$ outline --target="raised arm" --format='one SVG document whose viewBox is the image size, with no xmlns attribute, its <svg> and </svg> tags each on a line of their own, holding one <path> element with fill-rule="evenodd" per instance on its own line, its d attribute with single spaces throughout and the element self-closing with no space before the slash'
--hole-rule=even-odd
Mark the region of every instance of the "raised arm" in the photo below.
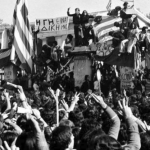
<svg viewBox="0 0 150 150">
<path fill-rule="evenodd" d="M 17 86 L 20 99 L 22 103 L 22 106 L 26 109 L 30 111 L 31 114 L 32 112 L 31 108 L 27 102 L 27 100 L 23 90 L 22 86 Z"/>
<path fill-rule="evenodd" d="M 70 16 L 74 16 L 74 14 L 70 14 L 70 8 L 68 8 L 67 15 Z"/>
<path fill-rule="evenodd" d="M 6 119 L 8 120 L 5 120 L 5 123 L 9 124 L 12 128 L 13 126 L 14 131 L 15 130 L 18 136 L 19 135 L 22 133 L 22 130 L 17 124 L 13 123 L 10 119 Z"/>
<path fill-rule="evenodd" d="M 124 98 L 121 105 L 121 102 L 119 102 L 120 107 L 122 110 L 127 123 L 127 128 L 129 136 L 128 145 L 126 146 L 132 149 L 134 148 L 135 149 L 139 150 L 141 148 L 140 133 L 139 135 L 138 124 L 136 122 L 136 120 L 135 120 L 131 110 L 128 106 L 125 101 L 125 100 Z"/>
<path fill-rule="evenodd" d="M 70 108 L 66 111 L 69 112 L 70 112 L 74 110 L 75 106 L 79 100 L 79 94 L 76 93 L 74 97 L 74 100 L 72 102 Z"/>
<path fill-rule="evenodd" d="M 111 126 L 109 130 L 108 135 L 116 139 L 117 141 L 118 137 L 118 136 L 120 128 L 120 120 L 116 113 L 108 106 L 107 105 L 103 100 L 103 98 L 99 96 L 97 96 L 94 94 L 92 94 L 92 96 L 101 106 L 106 112 L 111 120 L 113 124 Z"/>
</svg>

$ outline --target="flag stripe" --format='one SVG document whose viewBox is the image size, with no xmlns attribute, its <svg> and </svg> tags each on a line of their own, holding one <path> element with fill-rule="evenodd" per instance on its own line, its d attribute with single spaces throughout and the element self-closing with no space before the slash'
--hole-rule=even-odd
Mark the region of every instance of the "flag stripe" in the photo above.
<svg viewBox="0 0 150 150">
<path fill-rule="evenodd" d="M 20 37 L 21 39 L 22 37 L 22 40 L 28 52 L 30 53 L 30 49 L 31 49 L 29 42 L 27 39 L 27 38 L 22 29 L 19 22 L 18 18 L 16 18 L 16 24 Z"/>
<path fill-rule="evenodd" d="M 23 56 L 23 58 L 21 56 L 22 55 L 18 55 L 19 58 L 20 56 L 20 61 L 22 62 L 23 60 L 21 59 L 23 59 L 27 58 L 26 59 L 31 66 L 31 60 L 30 62 L 31 57 L 26 48 L 21 38 L 20 37 L 18 30 L 16 28 L 15 32 L 14 45 L 15 46 L 16 46 L 16 42 L 18 46 L 19 47 L 15 47 L 16 51 L 18 53 L 20 53 L 21 52 Z"/>
<path fill-rule="evenodd" d="M 30 46 L 31 49 L 32 45 L 31 43 L 32 41 L 32 36 L 30 32 L 30 29 L 29 31 L 25 23 L 21 12 L 22 6 L 24 3 L 22 2 L 19 6 L 18 4 L 17 18 L 20 24 L 20 26 L 24 34 L 25 34 L 27 39 L 28 39 Z M 28 17 L 26 16 L 27 21 L 28 19 Z M 27 0 L 23 0 L 21 1 L 25 1 Z M 30 49 L 29 50 L 30 52 Z"/>
<path fill-rule="evenodd" d="M 25 24 L 29 31 L 30 31 L 29 21 L 27 17 L 28 17 L 28 12 L 27 8 L 25 4 L 24 3 L 21 9 L 22 16 L 24 20 Z"/>
<path fill-rule="evenodd" d="M 11 52 L 11 61 L 17 65 L 19 64 L 20 67 L 24 69 L 28 72 L 31 72 L 32 70 L 32 61 L 31 57 L 32 47 L 32 36 L 30 32 L 30 27 L 28 17 L 28 8 L 26 4 L 27 0 L 17 0 L 17 1 L 14 12 L 13 16 L 14 30 L 14 40 Z M 17 58 L 19 59 L 16 59 Z"/>
<path fill-rule="evenodd" d="M 18 50 L 17 52 L 16 50 L 17 56 L 18 56 L 21 63 L 20 65 L 23 64 L 25 65 L 23 65 L 25 68 L 23 68 L 29 72 L 31 72 L 31 68 L 29 64 L 25 59 L 22 53 L 20 53 L 22 52 Z M 14 40 L 14 47 L 17 49 L 19 49 L 19 46 L 16 40 Z M 25 66 L 26 63 L 26 67 Z"/>
</svg>

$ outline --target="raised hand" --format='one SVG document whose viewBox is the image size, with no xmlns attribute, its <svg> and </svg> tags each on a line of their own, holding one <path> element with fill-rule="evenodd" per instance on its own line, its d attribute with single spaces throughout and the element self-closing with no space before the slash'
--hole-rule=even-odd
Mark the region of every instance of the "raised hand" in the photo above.
<svg viewBox="0 0 150 150">
<path fill-rule="evenodd" d="M 50 88 L 48 88 L 48 89 L 54 98 L 56 98 L 56 95 L 55 95 L 53 90 Z"/>
<path fill-rule="evenodd" d="M 9 94 L 6 90 L 6 88 L 3 93 L 3 95 L 6 97 L 4 98 L 9 98 Z"/>
<path fill-rule="evenodd" d="M 56 97 L 59 97 L 60 93 L 60 90 L 58 88 L 56 91 Z"/>
<path fill-rule="evenodd" d="M 74 100 L 74 101 L 78 102 L 79 101 L 79 97 L 80 93 L 79 94 L 75 93 Z"/>
<path fill-rule="evenodd" d="M 147 125 L 146 121 L 144 121 L 144 124 L 147 131 L 150 131 L 150 126 Z"/>
<path fill-rule="evenodd" d="M 6 119 L 5 122 L 5 123 L 10 124 L 12 121 L 10 119 Z"/>
<path fill-rule="evenodd" d="M 126 102 L 125 97 L 122 101 L 122 105 L 120 101 L 118 101 L 118 103 L 120 107 L 120 109 L 121 109 L 123 113 L 125 118 L 129 118 L 134 116 L 133 115 L 130 107 L 129 108 L 127 103 L 126 105 Z"/>
<path fill-rule="evenodd" d="M 103 109 L 105 109 L 107 106 L 107 104 L 106 104 L 101 96 L 98 96 L 92 93 L 91 95 L 98 104 L 100 104 Z"/>
<path fill-rule="evenodd" d="M 41 116 L 40 112 L 36 109 L 32 109 L 33 115 L 38 119 L 42 118 L 41 117 Z"/>
<path fill-rule="evenodd" d="M 20 97 L 21 101 L 25 101 L 26 99 L 26 97 L 23 90 L 22 86 L 17 86 L 18 87 L 19 99 Z"/>
<path fill-rule="evenodd" d="M 124 88 L 123 93 L 126 98 L 126 90 Z"/>
</svg>

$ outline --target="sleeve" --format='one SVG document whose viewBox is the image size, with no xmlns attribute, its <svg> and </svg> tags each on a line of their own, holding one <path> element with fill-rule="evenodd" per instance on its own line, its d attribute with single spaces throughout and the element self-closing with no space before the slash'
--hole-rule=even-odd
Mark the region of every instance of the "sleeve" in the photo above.
<svg viewBox="0 0 150 150">
<path fill-rule="evenodd" d="M 127 121 L 128 130 L 129 138 L 128 143 L 128 147 L 134 147 L 134 148 L 139 150 L 141 147 L 141 143 L 140 136 L 138 128 L 138 124 L 131 118 L 129 118 L 125 121 Z"/>
<path fill-rule="evenodd" d="M 107 113 L 111 119 L 112 123 L 112 124 L 109 130 L 108 135 L 112 137 L 117 140 L 118 138 L 119 131 L 120 129 L 120 120 L 116 113 L 109 107 L 107 107 L 106 110 Z"/>
<path fill-rule="evenodd" d="M 69 10 L 68 12 L 67 10 L 67 15 L 70 16 L 74 16 L 74 14 L 70 14 Z"/>
</svg>

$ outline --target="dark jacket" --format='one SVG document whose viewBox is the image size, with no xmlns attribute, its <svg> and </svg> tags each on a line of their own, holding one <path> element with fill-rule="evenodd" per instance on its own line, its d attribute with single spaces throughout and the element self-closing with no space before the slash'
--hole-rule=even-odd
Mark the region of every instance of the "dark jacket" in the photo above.
<svg viewBox="0 0 150 150">
<path fill-rule="evenodd" d="M 81 14 L 77 15 L 78 14 L 70 14 L 68 10 L 67 15 L 73 17 L 73 24 L 81 24 Z"/>
<path fill-rule="evenodd" d="M 122 34 L 119 30 L 117 33 L 116 31 L 113 35 L 114 39 L 113 37 L 113 44 L 114 46 L 118 46 L 121 42 L 121 41 L 125 40 L 125 35 L 123 35 L 123 32 Z M 116 38 L 118 39 L 115 39 Z"/>
<path fill-rule="evenodd" d="M 133 15 L 127 14 L 123 11 L 125 10 L 121 10 L 120 13 L 120 17 L 123 19 L 130 19 L 132 16 Z"/>
<path fill-rule="evenodd" d="M 81 88 L 81 92 L 86 93 L 89 89 L 93 90 L 92 82 L 90 81 L 86 81 L 82 84 Z"/>
<path fill-rule="evenodd" d="M 88 23 L 90 18 L 94 18 L 94 16 L 90 15 L 81 15 L 81 24 L 85 24 Z"/>
</svg>

